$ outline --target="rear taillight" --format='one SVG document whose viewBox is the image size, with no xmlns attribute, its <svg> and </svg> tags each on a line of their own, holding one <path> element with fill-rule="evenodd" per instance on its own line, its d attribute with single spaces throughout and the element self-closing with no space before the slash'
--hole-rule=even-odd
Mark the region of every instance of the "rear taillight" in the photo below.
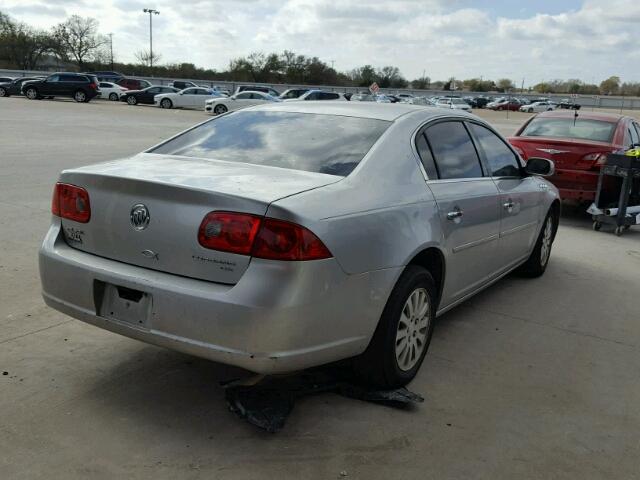
<svg viewBox="0 0 640 480">
<path fill-rule="evenodd" d="M 55 186 L 52 201 L 52 205 L 51 210 L 54 215 L 81 223 L 86 223 L 90 220 L 91 214 L 90 202 L 88 193 L 84 188 L 73 185 L 58 182 Z"/>
<path fill-rule="evenodd" d="M 269 218 L 263 219 L 257 216 L 248 214 L 228 212 L 210 212 L 203 220 L 200 226 L 198 234 L 198 240 L 201 246 L 210 249 L 274 260 L 301 261 L 323 259 L 332 257 L 330 252 L 317 236 L 304 227 L 293 223 Z"/>
<path fill-rule="evenodd" d="M 595 152 L 597 153 L 592 153 L 585 155 L 578 161 L 578 165 L 593 167 L 599 167 L 605 164 L 608 152 Z"/>
<path fill-rule="evenodd" d="M 198 234 L 198 242 L 205 248 L 239 254 L 249 255 L 261 222 L 261 217 L 252 215 L 228 212 L 211 212 L 205 216 L 201 223 Z"/>
<path fill-rule="evenodd" d="M 252 253 L 255 257 L 267 259 L 297 261 L 324 259 L 333 256 L 317 236 L 307 229 L 297 224 L 274 219 L 266 218 L 263 223 L 255 242 Z"/>
</svg>

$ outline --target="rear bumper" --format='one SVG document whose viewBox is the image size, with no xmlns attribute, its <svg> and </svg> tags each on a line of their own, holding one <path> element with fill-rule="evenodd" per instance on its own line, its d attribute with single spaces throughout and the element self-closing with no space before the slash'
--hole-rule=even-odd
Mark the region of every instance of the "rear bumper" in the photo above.
<svg viewBox="0 0 640 480">
<path fill-rule="evenodd" d="M 554 175 L 549 180 L 559 189 L 561 200 L 590 201 L 595 200 L 596 195 L 599 172 L 595 171 L 561 169 L 557 169 Z"/>
<path fill-rule="evenodd" d="M 254 259 L 238 284 L 231 286 L 196 280 L 125 264 L 86 253 L 69 247 L 62 236 L 59 219 L 55 218 L 39 252 L 39 259 L 43 296 L 47 305 L 77 319 L 114 332 L 149 343 L 265 374 L 294 371 L 343 359 L 362 353 L 368 344 L 389 294 L 402 268 L 382 270 L 359 275 L 346 275 L 334 259 L 310 262 L 276 262 Z M 105 283 L 142 291 L 151 296 L 149 315 L 137 324 L 100 316 L 99 284 Z"/>
</svg>

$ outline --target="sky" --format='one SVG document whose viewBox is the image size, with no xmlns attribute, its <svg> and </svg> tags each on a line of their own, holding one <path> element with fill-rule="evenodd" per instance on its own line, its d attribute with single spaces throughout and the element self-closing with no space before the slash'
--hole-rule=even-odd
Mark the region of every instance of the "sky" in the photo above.
<svg viewBox="0 0 640 480">
<path fill-rule="evenodd" d="M 153 8 L 161 12 L 153 20 L 154 51 L 162 55 L 160 63 L 190 62 L 202 67 L 225 70 L 230 60 L 254 51 L 280 52 L 286 49 L 310 56 L 317 56 L 342 72 L 368 63 L 378 67 L 394 64 L 408 80 L 422 76 L 423 72 L 433 80 L 455 78 L 511 79 L 517 84 L 532 85 L 544 80 L 578 78 L 590 84 L 616 74 L 626 81 L 640 81 L 640 1 L 636 0 L 492 0 L 228 0 L 222 1 L 138 0 L 1 0 L 0 9 L 14 18 L 40 28 L 49 28 L 73 14 L 98 18 L 102 34 L 113 33 L 114 53 L 118 61 L 135 61 L 134 53 L 149 46 L 149 17 L 142 8 Z"/>
</svg>

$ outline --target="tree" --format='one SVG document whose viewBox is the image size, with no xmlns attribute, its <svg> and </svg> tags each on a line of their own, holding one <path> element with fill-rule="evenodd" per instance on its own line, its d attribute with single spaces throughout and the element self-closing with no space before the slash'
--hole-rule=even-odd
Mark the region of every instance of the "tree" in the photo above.
<svg viewBox="0 0 640 480">
<path fill-rule="evenodd" d="M 107 43 L 107 39 L 98 33 L 98 21 L 92 18 L 73 15 L 64 22 L 54 28 L 54 35 L 59 45 L 59 53 L 62 58 L 72 58 L 82 70 L 86 62 L 92 59 L 99 49 L 99 48 Z"/>
<path fill-rule="evenodd" d="M 28 70 L 36 69 L 39 59 L 44 55 L 53 51 L 55 47 L 55 42 L 52 36 L 43 31 L 34 29 L 22 22 L 15 22 L 8 16 L 0 12 L 0 61 L 10 67 Z"/>
<path fill-rule="evenodd" d="M 396 67 L 390 66 L 386 66 L 381 69 L 377 70 L 376 75 L 376 81 L 381 88 L 405 88 L 409 85 L 405 78 L 401 75 L 399 69 Z"/>
<path fill-rule="evenodd" d="M 496 83 L 496 87 L 501 91 L 506 93 L 507 92 L 514 89 L 516 87 L 510 79 L 502 78 L 503 79 L 499 79 Z"/>
<path fill-rule="evenodd" d="M 377 81 L 377 75 L 375 70 L 373 66 L 369 65 L 365 65 L 365 66 L 357 68 L 351 71 L 349 75 L 353 83 L 357 86 L 364 87 L 368 87 L 373 83 Z"/>
<path fill-rule="evenodd" d="M 600 83 L 600 93 L 604 95 L 609 95 L 617 93 L 620 87 L 620 78 L 617 76 L 612 76 Z"/>
<path fill-rule="evenodd" d="M 134 55 L 140 64 L 140 65 L 147 66 L 155 65 L 159 62 L 162 56 L 154 51 L 152 55 L 149 50 L 141 50 L 134 53 Z"/>
<path fill-rule="evenodd" d="M 416 89 L 424 90 L 430 88 L 431 79 L 427 76 L 423 76 L 419 78 L 412 81 L 411 82 L 411 88 Z"/>
</svg>

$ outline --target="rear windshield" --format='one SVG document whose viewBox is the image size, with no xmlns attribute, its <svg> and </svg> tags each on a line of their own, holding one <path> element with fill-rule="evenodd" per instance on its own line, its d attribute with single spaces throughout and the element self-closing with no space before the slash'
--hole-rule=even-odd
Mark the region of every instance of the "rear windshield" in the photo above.
<svg viewBox="0 0 640 480">
<path fill-rule="evenodd" d="M 588 119 L 560 118 L 541 118 L 539 117 L 532 120 L 519 136 L 567 138 L 611 143 L 612 139 L 617 124 L 611 122 Z"/>
<path fill-rule="evenodd" d="M 358 164 L 391 122 L 366 118 L 286 112 L 240 111 L 219 117 L 197 127 L 155 148 L 151 153 L 177 155 L 279 167 L 342 176 L 347 176 Z"/>
</svg>

